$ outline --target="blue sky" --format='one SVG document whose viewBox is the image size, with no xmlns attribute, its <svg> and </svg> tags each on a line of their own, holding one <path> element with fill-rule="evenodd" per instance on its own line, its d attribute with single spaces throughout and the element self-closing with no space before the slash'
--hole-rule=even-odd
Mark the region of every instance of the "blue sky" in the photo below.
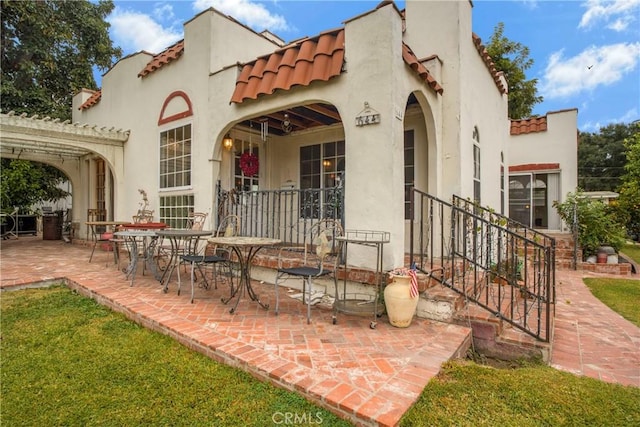
<svg viewBox="0 0 640 427">
<path fill-rule="evenodd" d="M 587 132 L 597 132 L 603 126 L 614 123 L 629 123 L 640 118 L 640 0 L 594 0 L 572 1 L 510 0 L 497 1 L 473 0 L 473 30 L 486 44 L 498 23 L 504 22 L 506 37 L 529 48 L 534 64 L 527 72 L 527 78 L 538 78 L 538 93 L 544 97 L 544 102 L 535 107 L 534 114 L 542 115 L 548 112 L 571 108 L 578 108 L 578 129 Z M 122 48 L 125 55 L 144 50 L 156 54 L 183 37 L 183 24 L 201 11 L 212 7 L 235 18 L 257 31 L 269 30 L 287 42 L 306 36 L 313 36 L 323 31 L 342 26 L 342 22 L 376 7 L 380 1 L 242 0 L 224 0 L 124 1 L 114 0 L 116 8 L 107 19 L 111 25 L 110 33 L 114 44 Z M 396 5 L 403 10 L 405 1 L 397 1 Z"/>
</svg>

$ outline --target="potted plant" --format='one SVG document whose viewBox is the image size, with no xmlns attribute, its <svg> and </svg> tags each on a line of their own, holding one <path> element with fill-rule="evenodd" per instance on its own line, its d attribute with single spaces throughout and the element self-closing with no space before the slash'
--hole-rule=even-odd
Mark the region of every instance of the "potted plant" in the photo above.
<svg viewBox="0 0 640 427">
<path fill-rule="evenodd" d="M 489 270 L 490 281 L 494 283 L 505 285 L 509 283 L 516 284 L 518 280 L 522 280 L 523 261 L 517 258 L 507 258 L 498 263 L 491 263 Z"/>
</svg>

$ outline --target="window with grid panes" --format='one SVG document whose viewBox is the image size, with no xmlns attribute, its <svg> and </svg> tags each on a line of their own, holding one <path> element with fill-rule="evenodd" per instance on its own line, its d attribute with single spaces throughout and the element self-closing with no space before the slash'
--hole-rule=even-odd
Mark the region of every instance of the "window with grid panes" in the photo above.
<svg viewBox="0 0 640 427">
<path fill-rule="evenodd" d="M 161 132 L 160 137 L 160 188 L 174 188 L 183 187 L 191 185 L 191 148 L 192 144 L 191 135 L 191 124 Z"/>
<path fill-rule="evenodd" d="M 106 162 L 102 159 L 97 159 L 95 165 L 96 163 L 96 207 L 100 213 L 97 220 L 102 221 L 106 220 L 106 201 L 105 197 L 106 189 Z"/>
<path fill-rule="evenodd" d="M 504 163 L 504 152 L 501 151 L 500 155 L 501 159 L 500 164 L 500 200 L 501 208 L 500 212 L 503 216 L 505 212 L 505 179 L 504 172 L 505 168 Z"/>
<path fill-rule="evenodd" d="M 337 141 L 320 144 L 300 147 L 300 189 L 325 189 L 340 186 L 344 178 L 345 170 L 345 146 L 344 141 Z M 301 216 L 307 218 L 318 218 L 321 204 L 317 194 L 304 193 L 300 204 L 300 208 Z"/>
<path fill-rule="evenodd" d="M 480 149 L 480 142 L 479 133 L 477 127 L 474 127 L 473 136 L 473 186 L 474 202 L 479 205 L 481 202 L 481 172 Z"/>
<path fill-rule="evenodd" d="M 160 199 L 160 221 L 166 223 L 170 228 L 185 229 L 189 218 L 189 214 L 194 211 L 194 194 L 187 194 L 185 195 L 161 196 Z"/>
<path fill-rule="evenodd" d="M 405 199 L 405 219 L 411 219 L 410 215 L 411 191 L 415 181 L 415 161 L 414 138 L 414 130 L 408 130 L 404 132 L 404 177 Z"/>
<path fill-rule="evenodd" d="M 258 159 L 258 163 L 260 166 L 260 161 L 259 148 L 257 144 L 251 141 L 247 141 L 242 139 L 235 139 L 233 148 L 234 156 L 234 186 L 236 190 L 245 191 L 259 190 L 259 172 L 253 176 L 245 176 L 240 166 L 240 158 L 242 154 L 248 152 L 254 154 Z"/>
</svg>

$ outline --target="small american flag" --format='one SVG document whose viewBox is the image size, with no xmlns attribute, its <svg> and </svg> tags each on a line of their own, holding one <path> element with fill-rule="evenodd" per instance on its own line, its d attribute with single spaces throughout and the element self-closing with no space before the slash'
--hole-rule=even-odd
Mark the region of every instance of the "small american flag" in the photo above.
<svg viewBox="0 0 640 427">
<path fill-rule="evenodd" d="M 415 269 L 412 269 L 408 271 L 411 281 L 410 294 L 411 298 L 414 298 L 418 296 L 419 292 L 418 287 L 418 283 L 417 274 Z"/>
</svg>

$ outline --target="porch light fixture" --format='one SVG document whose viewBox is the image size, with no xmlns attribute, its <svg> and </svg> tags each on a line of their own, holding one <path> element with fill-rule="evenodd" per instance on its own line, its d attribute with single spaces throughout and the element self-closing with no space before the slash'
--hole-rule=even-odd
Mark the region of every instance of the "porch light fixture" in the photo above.
<svg viewBox="0 0 640 427">
<path fill-rule="evenodd" d="M 285 113 L 284 115 L 284 119 L 282 123 L 282 129 L 285 134 L 289 134 L 292 130 L 292 126 L 290 121 L 289 119 L 289 115 Z"/>
<path fill-rule="evenodd" d="M 229 132 L 224 138 L 222 143 L 224 148 L 229 151 L 233 148 L 233 140 L 230 135 Z"/>
</svg>

